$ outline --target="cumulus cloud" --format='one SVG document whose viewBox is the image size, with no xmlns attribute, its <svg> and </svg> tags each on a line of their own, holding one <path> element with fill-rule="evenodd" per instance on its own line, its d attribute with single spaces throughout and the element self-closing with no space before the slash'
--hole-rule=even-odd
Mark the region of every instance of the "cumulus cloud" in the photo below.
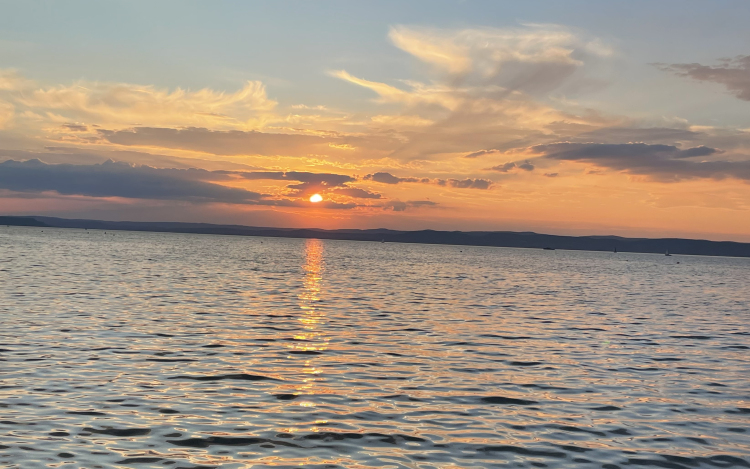
<svg viewBox="0 0 750 469">
<path fill-rule="evenodd" d="M 699 81 L 710 82 L 723 85 L 727 90 L 738 98 L 743 100 L 750 101 L 750 55 L 746 56 L 738 56 L 732 59 L 724 59 L 716 66 L 709 66 L 696 63 L 684 64 L 654 64 L 663 71 L 670 72 L 682 77 L 689 78 Z"/>
<path fill-rule="evenodd" d="M 690 148 L 684 150 L 672 145 L 633 143 L 622 144 L 580 143 L 563 142 L 553 144 L 532 146 L 530 150 L 551 160 L 580 161 L 611 169 L 623 171 L 633 174 L 644 175 L 665 181 L 675 181 L 694 178 L 722 179 L 731 178 L 750 180 L 750 161 L 746 160 L 731 161 L 725 160 L 694 160 L 694 158 L 718 155 L 721 151 L 714 148 L 702 146 Z"/>
</svg>

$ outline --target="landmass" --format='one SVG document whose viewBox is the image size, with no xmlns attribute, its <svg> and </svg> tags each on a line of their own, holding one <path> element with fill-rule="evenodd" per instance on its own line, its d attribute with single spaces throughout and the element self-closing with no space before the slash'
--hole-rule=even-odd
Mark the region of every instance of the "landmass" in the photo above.
<svg viewBox="0 0 750 469">
<path fill-rule="evenodd" d="M 0 225 L 108 230 L 182 233 L 293 238 L 309 238 L 385 242 L 524 248 L 624 252 L 647 253 L 664 253 L 690 255 L 750 257 L 750 243 L 676 238 L 630 238 L 615 236 L 569 236 L 542 234 L 530 232 L 494 231 L 443 231 L 429 230 L 407 231 L 384 229 L 339 229 L 335 230 L 257 227 L 238 225 L 225 225 L 201 223 L 110 221 L 78 219 L 69 219 L 41 216 L 0 216 Z"/>
</svg>

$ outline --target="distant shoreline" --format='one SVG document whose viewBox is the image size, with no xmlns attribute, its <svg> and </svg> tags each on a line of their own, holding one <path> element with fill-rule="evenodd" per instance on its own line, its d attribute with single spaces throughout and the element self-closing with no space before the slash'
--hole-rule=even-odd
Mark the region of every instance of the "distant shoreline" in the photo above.
<svg viewBox="0 0 750 469">
<path fill-rule="evenodd" d="M 79 219 L 69 219 L 41 216 L 0 216 L 0 225 L 133 231 L 208 234 L 269 237 L 329 239 L 362 241 L 477 246 L 597 251 L 602 252 L 638 253 L 675 254 L 732 257 L 750 257 L 750 243 L 673 238 L 630 238 L 615 236 L 567 236 L 542 234 L 531 232 L 489 231 L 441 231 L 429 230 L 407 231 L 380 229 L 359 230 L 355 229 L 341 229 L 337 230 L 255 227 L 239 225 L 224 225 L 201 223 L 161 222 L 125 222 Z"/>
</svg>

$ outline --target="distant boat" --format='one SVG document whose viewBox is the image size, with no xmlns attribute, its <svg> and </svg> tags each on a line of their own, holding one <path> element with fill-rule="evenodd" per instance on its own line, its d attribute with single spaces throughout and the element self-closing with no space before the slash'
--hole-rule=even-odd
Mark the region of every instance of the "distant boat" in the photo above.
<svg viewBox="0 0 750 469">
<path fill-rule="evenodd" d="M 381 243 L 385 243 L 385 240 L 383 239 L 381 239 Z"/>
<path fill-rule="evenodd" d="M 615 247 L 613 252 L 616 253 L 618 252 L 616 247 Z"/>
<path fill-rule="evenodd" d="M 665 253 L 665 256 L 671 256 L 671 255 L 668 250 L 668 248 Z"/>
<path fill-rule="evenodd" d="M 543 250 L 555 250 L 555 248 L 549 247 L 544 247 Z"/>
</svg>

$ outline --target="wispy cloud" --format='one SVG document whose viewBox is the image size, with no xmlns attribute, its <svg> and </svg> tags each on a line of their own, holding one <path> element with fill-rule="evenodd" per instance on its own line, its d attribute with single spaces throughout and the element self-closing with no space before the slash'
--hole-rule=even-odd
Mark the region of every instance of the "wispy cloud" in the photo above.
<svg viewBox="0 0 750 469">
<path fill-rule="evenodd" d="M 662 70 L 673 73 L 679 76 L 693 79 L 699 81 L 710 82 L 723 85 L 727 90 L 738 98 L 746 101 L 750 101 L 750 55 L 746 56 L 739 56 L 732 59 L 725 59 L 720 61 L 719 65 L 713 66 L 703 65 L 698 63 L 666 64 L 654 64 Z"/>
</svg>

